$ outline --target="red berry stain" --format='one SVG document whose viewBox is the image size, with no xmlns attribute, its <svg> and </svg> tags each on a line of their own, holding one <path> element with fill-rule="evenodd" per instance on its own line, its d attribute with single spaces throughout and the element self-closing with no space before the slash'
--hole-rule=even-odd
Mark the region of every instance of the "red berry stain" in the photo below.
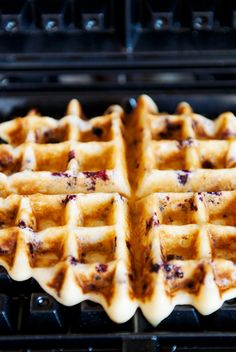
<svg viewBox="0 0 236 352">
<path fill-rule="evenodd" d="M 70 175 L 65 172 L 55 172 L 51 173 L 53 175 L 51 176 L 62 177 L 69 178 L 72 176 Z"/>
<path fill-rule="evenodd" d="M 62 200 L 62 204 L 66 205 L 69 201 L 76 199 L 76 195 L 68 195 Z"/>
<path fill-rule="evenodd" d="M 146 221 L 146 229 L 148 229 L 148 230 L 153 226 L 158 226 L 160 224 L 158 218 L 157 219 L 157 214 L 155 211 L 154 213 L 150 219 Z"/>
<path fill-rule="evenodd" d="M 192 138 L 188 138 L 184 140 L 181 140 L 177 141 L 177 146 L 179 149 L 183 149 L 188 147 L 192 145 L 194 142 Z"/>
<path fill-rule="evenodd" d="M 169 280 L 176 278 L 183 278 L 184 276 L 184 275 L 183 271 L 182 271 L 180 266 L 178 266 L 170 264 L 163 263 L 162 267 L 167 274 L 166 279 Z"/>
<path fill-rule="evenodd" d="M 22 228 L 20 229 L 25 229 L 27 227 L 25 222 L 22 220 L 18 223 L 18 227 Z"/>
<path fill-rule="evenodd" d="M 69 256 L 69 260 L 71 265 L 77 265 L 78 264 L 78 260 L 73 256 Z"/>
<path fill-rule="evenodd" d="M 107 174 L 106 170 L 100 170 L 102 171 L 92 172 L 83 172 L 86 178 L 90 179 L 91 184 L 89 185 L 88 190 L 94 191 L 96 187 L 96 181 L 99 179 L 105 182 L 105 181 L 109 180 L 109 178 Z"/>
<path fill-rule="evenodd" d="M 198 195 L 199 200 L 203 202 L 203 198 L 202 193 L 199 192 Z"/>
<path fill-rule="evenodd" d="M 106 264 L 99 264 L 97 265 L 96 266 L 96 271 L 100 273 L 105 273 L 107 271 L 108 267 L 108 265 Z"/>
<path fill-rule="evenodd" d="M 177 173 L 178 182 L 183 185 L 185 185 L 187 183 L 189 175 L 191 172 L 186 170 L 182 170 L 178 172 Z"/>
<path fill-rule="evenodd" d="M 17 226 L 22 229 L 23 229 L 27 228 L 28 230 L 33 231 L 33 229 L 29 226 L 26 225 L 25 221 L 21 220 L 18 224 Z"/>
<path fill-rule="evenodd" d="M 194 200 L 192 199 L 189 200 L 190 210 L 193 211 L 197 211 L 198 209 L 198 207 L 194 204 Z"/>
<path fill-rule="evenodd" d="M 222 194 L 222 192 L 207 192 L 207 194 L 218 196 L 221 196 Z"/>
</svg>

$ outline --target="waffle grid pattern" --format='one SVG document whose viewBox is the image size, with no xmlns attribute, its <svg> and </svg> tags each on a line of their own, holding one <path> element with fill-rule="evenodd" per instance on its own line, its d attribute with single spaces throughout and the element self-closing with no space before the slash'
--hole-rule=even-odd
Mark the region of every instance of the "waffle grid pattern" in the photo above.
<svg viewBox="0 0 236 352">
<path fill-rule="evenodd" d="M 236 258 L 235 253 L 236 245 L 235 210 L 236 192 L 216 192 L 214 193 L 168 193 L 154 194 L 140 200 L 136 204 L 137 219 L 142 219 L 137 225 L 137 237 L 139 232 L 146 235 L 139 235 L 139 240 L 146 254 L 141 259 L 139 264 L 143 279 L 139 292 L 144 299 L 148 295 L 148 300 L 143 299 L 141 306 L 144 315 L 155 325 L 170 314 L 176 304 L 190 304 L 194 306 L 203 314 L 210 314 L 222 305 L 222 301 L 234 297 L 236 292 L 236 271 L 234 263 Z"/>
<path fill-rule="evenodd" d="M 191 191 L 195 192 L 202 191 L 210 192 L 215 191 L 233 190 L 236 188 L 235 177 L 236 146 L 235 142 L 236 132 L 236 123 L 235 116 L 228 112 L 221 114 L 214 122 L 200 115 L 193 113 L 191 107 L 186 103 L 179 104 L 177 111 L 177 115 L 159 114 L 156 107 L 148 97 L 144 96 L 139 99 L 138 107 L 134 113 L 134 120 L 138 121 L 136 124 L 136 135 L 135 140 L 139 147 L 137 157 L 139 165 L 137 180 L 136 194 L 137 198 L 145 196 L 154 192 L 187 192 Z"/>
<path fill-rule="evenodd" d="M 1 138 L 10 144 L 0 146 L 0 195 L 4 197 L 8 194 L 30 194 L 35 193 L 52 194 L 102 192 L 118 192 L 126 195 L 130 195 L 130 188 L 128 183 L 124 156 L 125 150 L 122 134 L 121 121 L 123 110 L 117 106 L 112 106 L 106 115 L 86 121 L 79 117 L 82 115 L 80 104 L 73 99 L 67 108 L 67 116 L 58 121 L 48 117 L 41 117 L 35 112 L 30 112 L 26 117 L 3 123 L 1 127 Z"/>
<path fill-rule="evenodd" d="M 129 241 L 127 225 L 127 201 L 118 194 L 98 194 L 89 195 L 54 195 L 50 196 L 34 195 L 28 197 L 13 195 L 1 200 L 0 257 L 0 262 L 15 280 L 25 280 L 33 276 L 40 285 L 66 305 L 74 305 L 85 299 L 98 300 L 97 293 L 101 294 L 103 304 L 111 317 L 119 322 L 119 317 L 128 319 L 133 315 L 137 305 L 130 298 L 130 289 L 128 283 L 129 258 L 127 245 Z M 123 301 L 125 306 L 133 307 L 132 312 L 123 310 L 119 302 Z M 112 297 L 115 301 L 110 305 Z"/>
<path fill-rule="evenodd" d="M 224 300 L 236 297 L 235 247 L 236 233 L 236 180 L 235 174 L 236 146 L 236 120 L 232 113 L 223 113 L 214 122 L 194 113 L 188 104 L 182 102 L 178 107 L 176 115 L 159 114 L 153 101 L 148 96 L 141 96 L 136 107 L 131 115 L 125 116 L 119 106 L 110 107 L 104 115 L 87 121 L 78 102 L 74 100 L 69 104 L 66 116 L 59 121 L 30 112 L 27 116 L 0 124 L 0 136 L 3 142 L 0 146 L 0 203 L 0 262 L 15 280 L 24 280 L 33 276 L 43 288 L 60 302 L 66 305 L 73 305 L 87 299 L 100 303 L 115 322 L 124 322 L 133 316 L 136 309 L 140 307 L 147 320 L 155 325 L 167 317 L 177 304 L 191 304 L 203 314 L 210 314 L 221 306 Z"/>
</svg>

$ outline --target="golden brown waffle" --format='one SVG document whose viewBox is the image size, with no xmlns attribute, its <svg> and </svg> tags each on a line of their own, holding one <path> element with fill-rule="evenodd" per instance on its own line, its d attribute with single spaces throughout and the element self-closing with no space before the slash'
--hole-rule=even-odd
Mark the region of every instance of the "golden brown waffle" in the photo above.
<svg viewBox="0 0 236 352">
<path fill-rule="evenodd" d="M 156 192 L 187 192 L 232 190 L 236 189 L 236 117 L 231 113 L 225 113 L 220 115 L 214 122 L 200 115 L 193 113 L 191 107 L 186 103 L 179 104 L 176 115 L 159 114 L 153 101 L 148 96 L 141 96 L 138 101 L 138 105 L 133 114 L 130 130 L 135 131 L 130 141 L 130 149 L 134 150 L 131 154 L 129 165 L 132 163 L 132 170 L 136 169 L 135 175 L 133 180 L 137 198 Z"/>
<path fill-rule="evenodd" d="M 134 247 L 138 253 L 136 267 L 138 272 L 136 292 L 141 301 L 140 306 L 146 318 L 155 325 L 170 314 L 176 304 L 190 304 L 194 306 L 203 314 L 210 314 L 220 307 L 225 300 L 235 297 L 236 293 L 236 191 L 230 192 L 196 193 L 155 193 L 136 202 L 135 206 L 136 224 Z"/>
<path fill-rule="evenodd" d="M 113 106 L 102 116 L 89 120 L 85 120 L 79 103 L 74 100 L 69 104 L 67 115 L 60 120 L 41 116 L 34 111 L 25 116 L 0 125 L 0 221 L 0 262 L 14 279 L 21 281 L 33 276 L 45 290 L 65 305 L 73 305 L 87 299 L 100 303 L 115 322 L 126 322 L 139 306 L 146 318 L 155 325 L 170 314 L 176 304 L 192 304 L 203 314 L 211 313 L 220 307 L 224 301 L 236 296 L 236 135 L 236 120 L 233 114 L 226 112 L 213 121 L 194 113 L 188 104 L 181 102 L 175 115 L 159 113 L 153 101 L 148 96 L 141 96 L 133 113 L 125 117 L 120 106 Z"/>
<path fill-rule="evenodd" d="M 98 193 L 90 195 L 81 194 L 73 195 L 38 195 L 26 196 L 12 195 L 0 201 L 0 262 L 15 280 L 23 280 L 34 277 L 42 287 L 59 301 L 67 305 L 74 305 L 86 299 L 101 303 L 111 318 L 118 322 L 126 321 L 132 316 L 137 307 L 129 282 L 130 262 L 127 245 L 129 241 L 127 200 L 118 194 L 102 194 Z"/>
<path fill-rule="evenodd" d="M 49 117 L 41 117 L 33 110 L 24 118 L 20 118 L 0 124 L 0 137 L 9 143 L 0 145 L 0 197 L 9 194 L 32 194 L 36 193 L 51 194 L 102 192 L 117 192 L 129 196 L 130 190 L 127 178 L 124 143 L 122 132 L 121 119 L 124 111 L 118 106 L 110 107 L 109 111 L 103 116 L 97 117 L 91 120 L 84 120 L 80 118 L 82 114 L 80 105 L 77 100 L 71 100 L 67 110 L 67 115 L 59 121 Z"/>
</svg>

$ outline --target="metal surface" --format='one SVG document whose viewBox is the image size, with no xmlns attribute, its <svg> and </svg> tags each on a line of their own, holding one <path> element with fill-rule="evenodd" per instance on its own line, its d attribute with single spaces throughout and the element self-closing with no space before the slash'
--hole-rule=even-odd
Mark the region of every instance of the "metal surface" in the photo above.
<svg viewBox="0 0 236 352">
<path fill-rule="evenodd" d="M 167 0 L 122 0 L 118 1 L 112 0 L 91 1 L 83 0 L 20 0 L 16 1 L 0 0 L 0 68 L 36 68 L 56 67 L 67 68 L 98 67 L 130 67 L 155 65 L 155 67 L 193 67 L 226 66 L 230 67 L 236 63 L 235 49 L 236 31 L 236 5 L 234 0 Z"/>
</svg>

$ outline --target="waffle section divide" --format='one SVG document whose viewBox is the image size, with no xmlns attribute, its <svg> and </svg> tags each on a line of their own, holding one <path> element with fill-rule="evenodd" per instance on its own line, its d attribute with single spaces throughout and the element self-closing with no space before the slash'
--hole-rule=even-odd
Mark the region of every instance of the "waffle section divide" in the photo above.
<svg viewBox="0 0 236 352">
<path fill-rule="evenodd" d="M 94 253 L 92 257 L 94 261 L 86 263 L 78 254 L 74 256 L 70 254 L 73 248 L 81 247 L 83 240 L 79 238 L 77 246 L 73 246 L 68 250 L 69 243 L 75 243 L 75 234 L 71 236 L 72 240 L 67 239 L 69 236 L 67 232 L 58 236 L 58 243 L 63 242 L 63 246 L 57 245 L 53 248 L 44 248 L 33 244 L 32 239 L 27 235 L 33 233 L 40 234 L 44 229 L 39 225 L 35 225 L 35 222 L 40 224 L 43 222 L 34 220 L 31 225 L 30 218 L 34 218 L 30 205 L 31 203 L 30 199 L 35 196 L 23 197 L 11 195 L 10 197 L 20 197 L 22 205 L 19 209 L 17 213 L 22 214 L 14 224 L 7 224 L 11 229 L 11 226 L 16 227 L 15 244 L 8 240 L 3 244 L 2 255 L 9 258 L 8 254 L 13 251 L 12 257 L 21 258 L 21 254 L 23 253 L 22 259 L 20 259 L 20 263 L 24 262 L 27 270 L 22 277 L 18 270 L 20 266 L 13 265 L 12 273 L 9 265 L 3 259 L 3 263 L 12 276 L 20 280 L 33 276 L 38 280 L 43 288 L 58 300 L 65 304 L 74 304 L 85 299 L 89 298 L 97 302 L 101 303 L 111 318 L 118 322 L 122 322 L 127 320 L 131 317 L 138 306 L 140 306 L 147 319 L 154 325 L 158 323 L 168 315 L 174 307 L 175 304 L 183 304 L 190 303 L 203 313 L 209 313 L 217 309 L 222 304 L 223 300 L 228 299 L 235 296 L 233 284 L 234 271 L 229 262 L 232 264 L 232 260 L 227 261 L 226 272 L 231 273 L 232 278 L 231 283 L 225 290 L 226 294 L 222 295 L 217 285 L 213 285 L 217 271 L 213 271 L 212 261 L 216 266 L 223 261 L 216 256 L 213 261 L 210 256 L 201 256 L 187 259 L 182 255 L 182 259 L 174 257 L 166 258 L 162 252 L 159 256 L 159 261 L 149 262 L 149 258 L 156 259 L 158 256 L 158 247 L 154 239 L 160 237 L 159 233 L 150 237 L 147 233 L 147 228 L 151 233 L 153 228 L 159 228 L 160 222 L 158 212 L 154 211 L 151 215 L 143 214 L 136 216 L 139 212 L 136 208 L 136 199 L 139 195 L 137 191 L 140 187 L 139 180 L 143 182 L 140 170 L 145 173 L 148 169 L 143 165 L 143 161 L 147 160 L 150 155 L 152 161 L 152 149 L 148 148 L 151 143 L 149 139 L 148 129 L 150 126 L 144 124 L 148 122 L 156 112 L 156 106 L 148 97 L 144 96 L 139 99 L 137 108 L 133 113 L 134 123 L 132 117 L 128 120 L 125 120 L 125 127 L 123 132 L 120 123 L 118 128 L 119 132 L 119 136 L 123 143 L 115 144 L 121 146 L 121 155 L 123 155 L 123 162 L 125 162 L 124 149 L 125 143 L 122 131 L 128 144 L 128 159 L 130 182 L 134 191 L 136 188 L 136 194 L 133 192 L 129 200 L 129 206 L 131 209 L 131 214 L 130 218 L 127 209 L 127 223 L 128 228 L 133 230 L 125 232 L 122 228 L 121 232 L 124 236 L 115 244 L 122 247 L 125 252 L 128 259 L 128 262 L 121 255 L 118 260 L 120 269 L 113 272 L 117 275 L 110 280 L 106 281 L 105 276 L 102 279 L 96 280 L 98 271 L 104 273 L 110 272 L 110 269 L 115 266 L 113 262 L 113 258 L 108 257 L 104 265 L 104 251 L 113 251 L 114 245 L 101 244 L 102 253 L 99 258 L 99 253 Z M 74 161 L 77 163 L 72 164 L 72 170 L 78 170 L 78 165 L 77 158 L 81 153 L 82 148 L 76 154 L 75 150 L 78 144 L 83 144 L 77 142 L 78 139 L 83 142 L 90 143 L 92 131 L 92 139 L 104 138 L 101 143 L 110 143 L 109 128 L 103 132 L 103 127 L 99 126 L 98 122 L 99 118 L 87 122 L 77 117 L 83 114 L 79 105 L 74 100 L 69 106 L 69 118 L 67 117 L 58 122 L 50 118 L 41 118 L 33 113 L 29 114 L 28 121 L 34 121 L 35 118 L 42 122 L 47 122 L 45 131 L 45 125 L 41 131 L 41 134 L 38 130 L 33 133 L 24 133 L 26 129 L 21 127 L 23 133 L 17 133 L 17 136 L 26 138 L 28 148 L 22 159 L 26 162 L 21 165 L 29 165 L 28 170 L 26 169 L 26 173 L 32 173 L 30 170 L 34 168 L 38 161 L 37 157 L 29 157 L 30 162 L 27 164 L 28 156 L 33 154 L 38 147 L 44 147 L 41 143 L 51 143 L 45 147 L 53 147 L 56 151 L 57 144 L 62 145 L 62 150 L 66 149 L 65 155 L 69 166 Z M 155 118 L 164 120 L 164 131 L 159 132 L 159 138 L 163 139 L 170 138 L 172 143 L 176 143 L 178 150 L 182 149 L 187 153 L 188 148 L 192 149 L 192 144 L 204 142 L 204 139 L 212 139 L 208 142 L 214 142 L 214 138 L 225 138 L 226 150 L 228 145 L 233 145 L 233 141 L 235 134 L 231 127 L 235 127 L 235 123 L 231 122 L 233 116 L 228 113 L 219 117 L 216 123 L 210 121 L 198 115 L 192 113 L 192 112 L 187 104 L 181 104 L 177 116 L 165 116 L 159 115 Z M 105 183 L 107 180 L 107 170 L 84 170 L 83 173 L 91 178 L 93 183 L 88 185 L 86 190 L 94 194 L 86 195 L 88 199 L 94 196 L 100 197 L 113 195 L 95 194 L 94 191 L 99 191 L 99 186 L 97 189 L 97 178 L 95 175 L 99 174 Z M 171 166 L 173 173 L 182 187 L 188 183 L 188 178 L 189 170 L 179 170 L 175 171 L 175 167 Z M 75 178 L 75 173 L 67 171 L 51 169 L 52 176 L 58 179 L 63 178 L 68 179 L 71 177 Z M 63 204 L 67 209 L 75 208 L 72 204 L 76 203 L 74 197 L 81 197 L 74 195 L 63 195 L 59 202 Z M 42 265 L 42 257 L 49 254 L 48 258 L 52 260 L 50 265 L 54 265 L 53 269 L 37 269 L 37 265 Z M 108 291 L 115 284 L 115 292 L 120 292 L 122 299 L 117 299 L 116 305 L 109 304 L 109 298 L 111 295 L 113 300 L 116 295 Z M 191 125 L 192 130 L 190 134 L 184 121 L 180 124 L 169 120 L 173 119 L 185 121 L 195 121 L 194 127 Z M 83 273 L 83 269 L 87 273 L 87 277 L 80 278 L 79 287 L 74 284 L 74 277 L 79 273 Z M 195 158 L 199 163 L 195 165 L 195 169 L 203 164 L 204 168 L 214 165 L 212 160 L 200 162 L 200 159 Z M 90 226 L 84 230 L 84 236 L 90 233 L 96 243 L 98 239 L 95 235 L 98 229 L 90 230 Z M 108 297 L 97 283 L 92 282 L 95 280 L 103 284 L 107 282 L 111 283 L 110 287 L 107 287 Z M 8 122 L 2 125 L 6 128 L 3 129 L 5 134 L 0 136 L 5 140 L 9 141 L 7 133 L 12 122 Z M 198 290 L 196 290 L 196 284 L 191 281 L 191 275 L 195 275 L 197 269 L 198 285 Z M 196 218 L 192 217 L 193 226 L 195 229 L 194 236 L 198 238 L 198 226 L 195 227 Z M 141 154 L 140 166 L 137 166 L 138 161 L 133 158 L 137 152 Z M 19 141 L 13 147 L 13 151 L 20 149 L 22 141 L 19 137 Z M 112 111 L 112 117 L 116 112 L 122 113 L 119 107 L 113 107 L 108 114 Z M 191 230 L 188 226 L 183 232 L 186 237 L 189 233 L 190 240 L 192 238 L 191 234 Z M 149 202 L 147 196 L 140 201 L 147 202 L 149 211 L 153 207 Z M 39 165 L 46 165 L 43 167 L 56 167 L 47 163 L 49 161 L 44 162 L 40 161 Z M 57 227 L 46 222 L 46 229 L 48 225 L 49 233 L 52 226 L 54 232 Z M 73 123 L 73 127 L 68 130 L 64 127 L 68 124 L 67 120 L 69 120 L 69 128 L 72 119 Z M 71 289 L 77 293 L 74 302 L 71 296 Z M 216 304 L 206 307 L 209 299 Z M 188 275 L 187 286 L 182 279 Z M 126 202 L 122 196 L 116 195 L 121 198 L 118 201 Z M 121 220 L 120 215 L 115 226 L 118 226 Z M 77 125 L 77 133 L 74 127 L 79 120 L 79 129 Z M 101 120 L 103 122 L 107 120 L 105 115 Z M 78 224 L 73 223 L 72 228 L 76 228 Z M 22 244 L 23 251 L 17 250 Z M 233 171 L 233 160 L 231 157 L 231 166 Z M 189 266 L 192 267 L 192 271 L 185 268 Z M 2 145 L 5 150 L 10 146 Z M 58 156 L 57 161 L 62 160 L 61 156 Z M 139 227 L 143 229 L 141 237 Z M 85 290 L 81 295 L 81 286 Z M 186 213 L 193 210 L 186 208 Z M 66 225 L 59 223 L 59 228 Z M 98 251 L 98 247 L 95 246 L 94 252 Z M 160 302 L 164 304 L 160 310 Z M 185 191 L 185 188 L 180 188 L 180 191 Z M 83 222 L 81 227 L 87 227 Z M 36 270 L 31 268 L 36 264 Z M 45 212 L 48 217 L 49 209 Z M 184 240 L 180 237 L 177 242 Z M 54 133 L 49 132 L 51 127 Z M 167 137 L 169 132 L 171 132 L 171 136 Z M 51 197 L 42 195 L 38 197 Z M 75 148 L 70 148 L 72 143 Z M 205 280 L 210 286 L 205 285 Z M 205 293 L 210 292 L 210 297 Z M 121 115 L 118 122 L 121 123 Z M 196 136 L 192 135 L 196 130 Z M 193 203 L 193 209 L 197 206 Z M 142 270 L 139 269 L 142 262 Z M 50 284 L 44 285 L 45 281 Z M 61 196 L 50 196 L 54 198 Z M 86 246 L 85 252 L 89 250 Z M 178 136 L 181 130 L 182 135 Z M 231 148 L 232 155 L 234 148 Z M 217 197 L 217 193 L 212 195 Z M 50 220 L 54 217 L 50 215 Z M 147 262 L 143 261 L 147 257 Z M 192 285 L 192 290 L 188 287 Z M 70 290 L 65 288 L 70 286 Z M 136 141 L 132 140 L 135 136 Z M 182 132 L 182 126 L 185 133 Z M 207 242 L 206 238 L 203 243 Z M 53 270 L 59 269 L 58 272 Z M 174 292 L 172 285 L 175 287 Z M 67 139 L 69 134 L 69 142 Z M 15 141 L 14 137 L 11 141 Z M 95 226 L 99 228 L 99 224 Z M 47 239 L 48 233 L 45 235 Z M 117 250 L 117 254 L 121 250 Z M 52 261 L 56 259 L 56 263 Z M 78 288 L 76 292 L 75 286 Z M 114 249 L 115 254 L 117 249 Z M 197 149 L 195 144 L 195 151 Z M 89 266 L 91 271 L 88 270 Z M 115 255 L 116 259 L 118 255 Z M 156 306 L 156 309 L 152 309 Z"/>
</svg>

